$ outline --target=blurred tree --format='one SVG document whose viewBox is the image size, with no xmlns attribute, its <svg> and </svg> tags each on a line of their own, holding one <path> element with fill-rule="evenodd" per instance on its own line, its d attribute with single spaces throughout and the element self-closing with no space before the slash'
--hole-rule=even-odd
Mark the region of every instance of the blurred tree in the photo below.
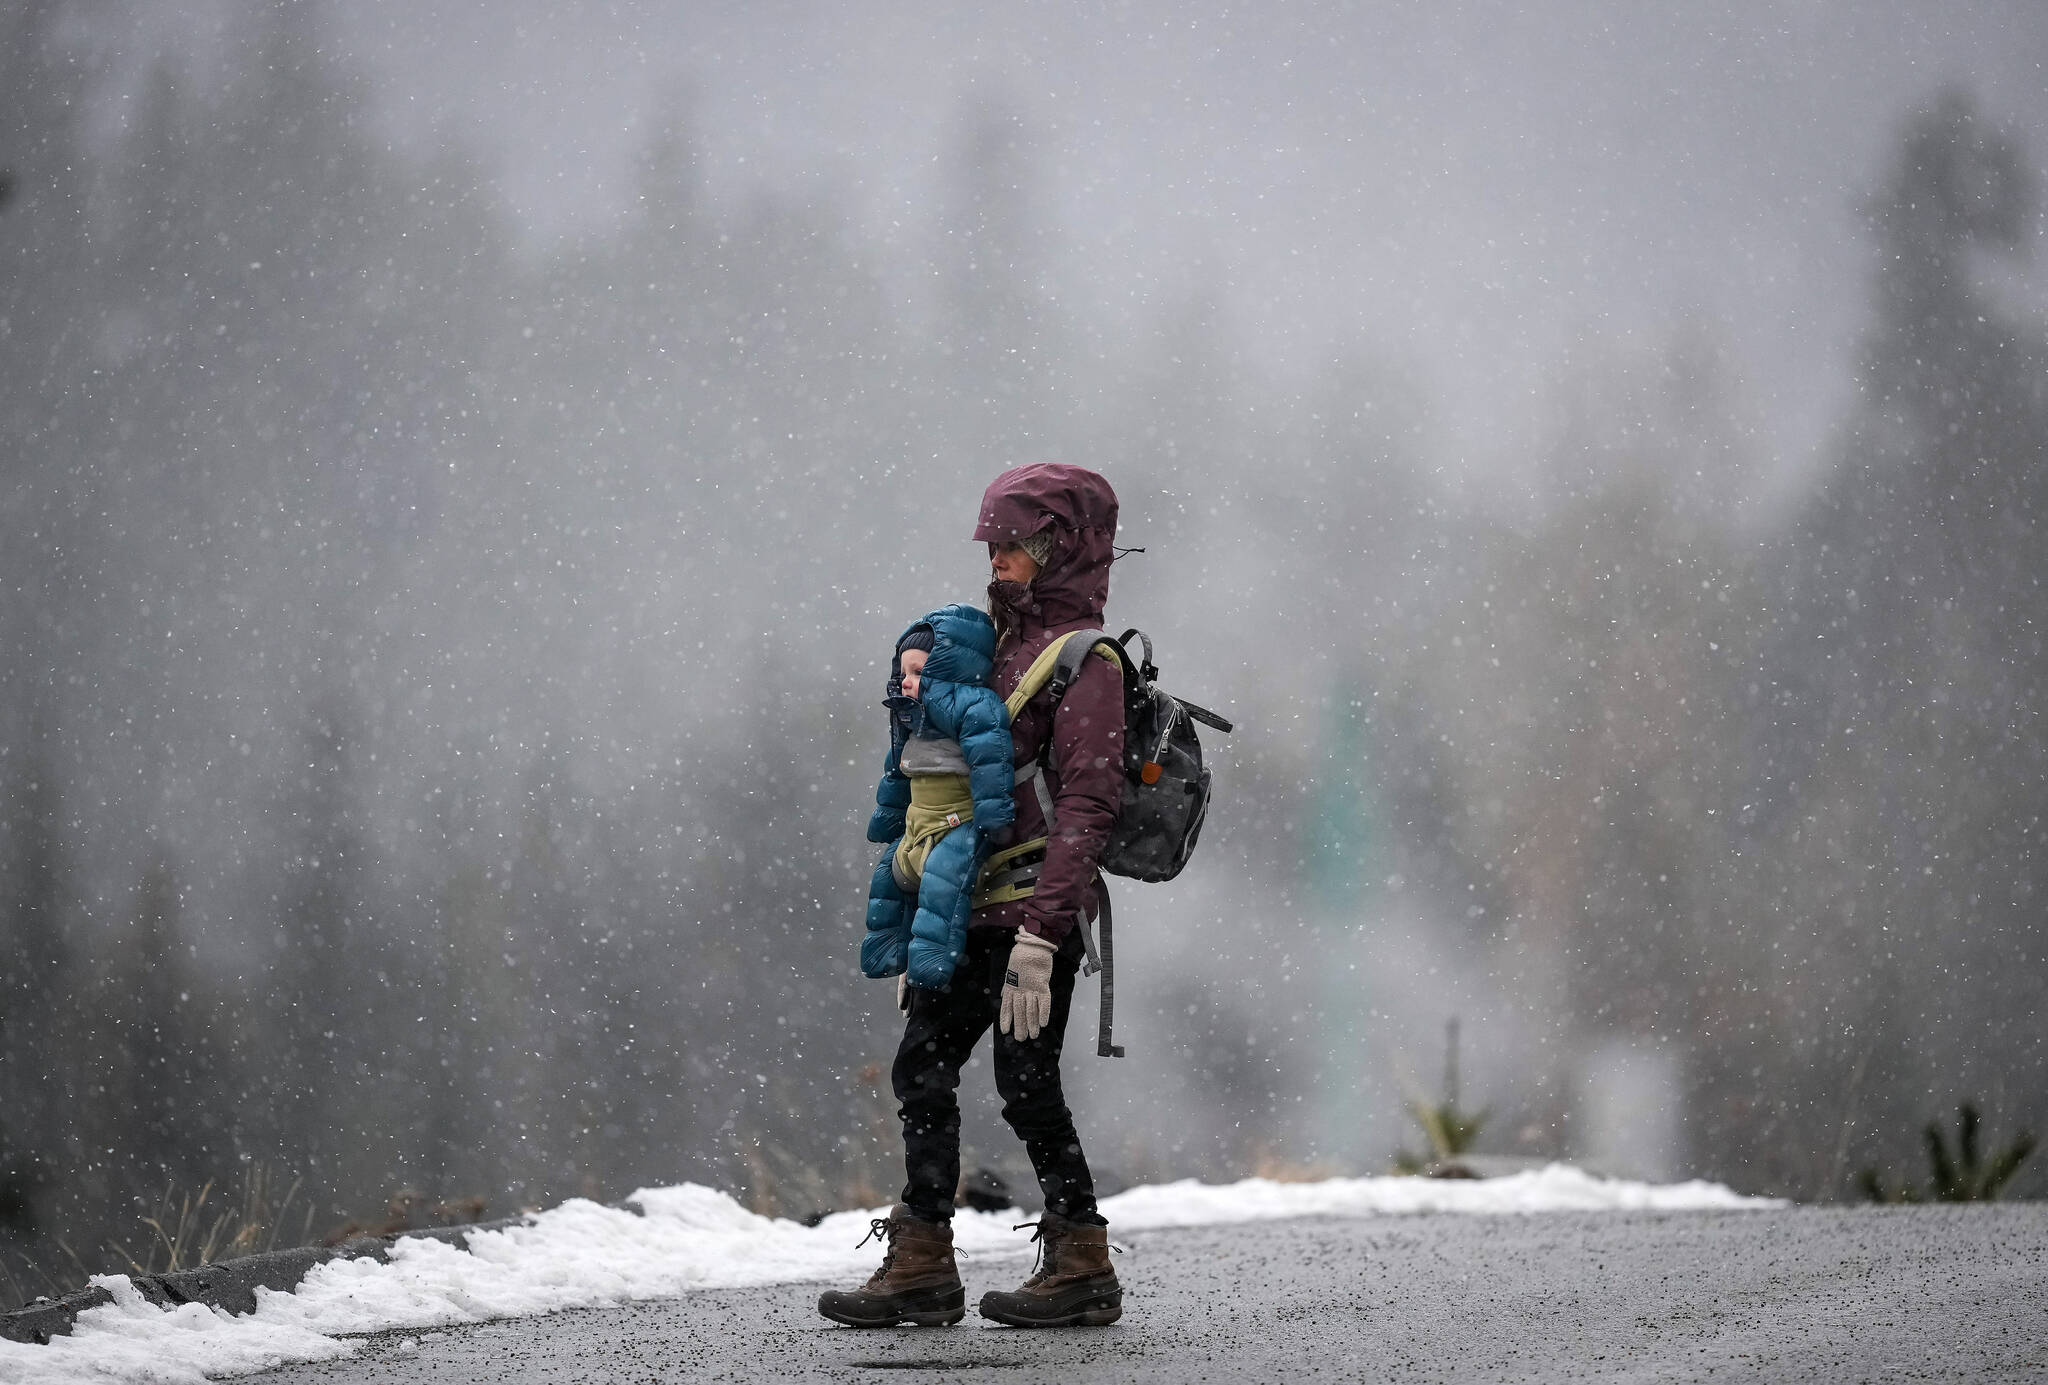
<svg viewBox="0 0 2048 1385">
<path fill-rule="evenodd" d="M 38 1232 L 57 1229 L 45 1200 L 58 1192 L 67 1157 L 63 1142 L 64 1114 L 75 1099 L 58 1064 L 67 1027 L 72 951 L 66 920 L 60 810 L 53 759 L 45 742 L 41 717 L 30 717 L 26 729 L 8 737 L 11 753 L 0 757 L 0 909 L 0 1242 L 18 1250 L 37 1244 Z"/>
<path fill-rule="evenodd" d="M 1857 1125 L 1889 1133 L 1907 1129 L 1926 1091 L 1997 1091 L 2010 1076 L 2048 1067 L 2048 1036 L 2019 1018 L 2048 1005 L 2048 968 L 2032 943 L 2048 888 L 2048 828 L 2038 788 L 2048 775 L 2048 588 L 2040 579 L 2048 496 L 2048 345 L 2038 325 L 2013 320 L 1987 293 L 1976 270 L 1982 253 L 2022 253 L 2036 221 L 2034 175 L 2012 136 L 1986 123 L 1967 96 L 1952 91 L 1908 120 L 1884 186 L 1868 205 L 1878 264 L 1859 406 L 1847 423 L 1834 467 L 1798 527 L 1787 557 L 1782 659 L 1792 701 L 1772 754 L 1785 776 L 1787 912 L 1829 922 L 1820 961 L 1835 1019 L 1858 1032 L 1853 1058 L 1871 1069 Z M 2031 1123 L 2048 1116 L 2037 1103 L 2018 1112 Z"/>
<path fill-rule="evenodd" d="M 1685 323 L 1657 354 L 1578 361 L 1566 382 L 1544 490 L 1526 525 L 1474 534 L 1463 550 L 1482 555 L 1457 582 L 1452 634 L 1437 633 L 1429 663 L 1447 739 L 1455 741 L 1475 921 L 1515 972 L 1513 1003 L 1523 1022 L 1546 1037 L 1531 1084 L 1505 1097 L 1501 1126 L 1542 1131 L 1547 1153 L 1585 1152 L 1571 1129 L 1583 1061 L 1608 1042 L 1687 1036 L 1703 1051 L 1685 1075 L 1696 1109 L 1713 1105 L 1710 1051 L 1727 1043 L 1727 1019 L 1753 991 L 1757 960 L 1730 892 L 1743 767 L 1739 723 L 1751 584 L 1731 501 L 1746 469 L 1718 401 L 1727 393 L 1698 323 Z"/>
<path fill-rule="evenodd" d="M 63 728 L 53 722 L 70 646 L 64 627 L 72 592 L 90 572 L 77 540 L 87 520 L 66 490 L 66 469 L 78 460 L 67 447 L 80 414 L 90 412 L 90 394 L 69 387 L 81 380 L 99 303 L 88 274 L 94 248 L 85 223 L 91 170 L 82 139 L 94 69 L 87 55 L 63 40 L 80 7 L 68 0 L 24 0 L 0 10 L 0 162 L 9 185 L 5 215 L 0 217 L 0 510 L 9 531 L 0 547 L 0 654 L 1 714 L 40 715 L 40 735 L 57 736 Z M 43 773 L 62 776 L 63 767 L 51 760 Z"/>
<path fill-rule="evenodd" d="M 234 1160 L 222 1095 L 224 1077 L 210 1028 L 217 1018 L 190 966 L 181 918 L 180 889 L 170 858 L 159 850 L 146 865 L 128 915 L 97 942 L 92 972 L 79 990 L 65 1065 L 75 1070 L 74 1085 L 82 1100 L 72 1118 L 74 1159 L 106 1204 L 145 1205 L 171 1188 L 194 1194 L 205 1182 L 225 1175 Z"/>
<path fill-rule="evenodd" d="M 385 964 L 369 913 L 369 874 L 376 866 L 359 817 L 360 774 L 355 762 L 356 735 L 345 702 L 337 698 L 312 717 L 304 730 L 299 774 L 285 805 L 291 849 L 272 911 L 271 960 L 262 993 L 266 1022 L 249 1034 L 259 1051 L 249 1054 L 249 1067 L 263 1099 L 254 1105 L 255 1144 L 286 1167 L 304 1171 L 314 1187 L 348 1201 L 379 1190 L 355 1186 L 357 1142 L 378 1135 L 361 1121 L 373 1081 L 409 1081 L 404 1073 L 372 1068 L 376 1023 L 383 1011 L 379 971 Z"/>
<path fill-rule="evenodd" d="M 978 94 L 967 103 L 950 166 L 950 209 L 942 223 L 943 243 L 934 257 L 940 284 L 931 405 L 946 423 L 941 434 L 954 462 L 943 474 L 984 475 L 1025 462 L 1059 460 L 1074 397 L 1065 393 L 1068 334 L 1049 275 L 1051 226 L 1039 185 L 1036 136 L 1026 113 L 1002 95 Z"/>
</svg>

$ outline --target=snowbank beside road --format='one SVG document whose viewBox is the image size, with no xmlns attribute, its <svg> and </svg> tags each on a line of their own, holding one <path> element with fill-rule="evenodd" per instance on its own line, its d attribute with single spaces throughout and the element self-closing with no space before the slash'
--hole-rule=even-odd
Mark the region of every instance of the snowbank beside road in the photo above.
<svg viewBox="0 0 2048 1385">
<path fill-rule="evenodd" d="M 694 1185 L 640 1191 L 628 1200 L 639 1213 L 576 1199 L 536 1216 L 532 1224 L 474 1234 L 466 1251 L 432 1239 L 402 1239 L 392 1245 L 389 1263 L 368 1259 L 336 1260 L 313 1269 L 293 1293 L 258 1290 L 258 1312 L 241 1318 L 196 1303 L 165 1311 L 150 1304 L 124 1276 L 99 1277 L 117 1301 L 81 1314 L 71 1335 L 39 1347 L 0 1340 L 0 1382 L 40 1385 L 134 1381 L 189 1382 L 348 1354 L 345 1334 L 440 1326 L 675 1295 L 694 1289 L 857 1277 L 878 1262 L 876 1246 L 857 1247 L 873 1212 L 838 1213 L 812 1228 L 750 1214 L 727 1195 Z M 1188 1182 L 1138 1188 L 1104 1201 L 1103 1210 L 1117 1232 L 1307 1216 L 1361 1216 L 1422 1213 L 1515 1214 L 1553 1211 L 1753 1209 L 1782 1205 L 1703 1182 L 1658 1186 L 1596 1178 L 1574 1168 L 1557 1165 L 1509 1177 L 1472 1181 L 1384 1177 L 1287 1184 L 1255 1179 L 1221 1187 Z M 962 1212 L 955 1219 L 956 1245 L 972 1254 L 1026 1253 L 1029 1232 L 1011 1229 L 1022 1214 Z"/>
<path fill-rule="evenodd" d="M 1556 1165 L 1506 1177 L 1476 1180 L 1443 1180 L 1414 1177 L 1376 1177 L 1282 1184 L 1256 1178 L 1221 1187 L 1190 1181 L 1136 1188 L 1103 1203 L 1104 1214 L 1119 1229 L 1151 1229 L 1309 1216 L 1357 1216 L 1438 1213 L 1493 1215 L 1560 1211 L 1757 1209 L 1786 1205 L 1774 1200 L 1745 1197 L 1720 1184 L 1698 1181 L 1672 1185 L 1653 1185 L 1594 1177 L 1572 1166 Z"/>
</svg>

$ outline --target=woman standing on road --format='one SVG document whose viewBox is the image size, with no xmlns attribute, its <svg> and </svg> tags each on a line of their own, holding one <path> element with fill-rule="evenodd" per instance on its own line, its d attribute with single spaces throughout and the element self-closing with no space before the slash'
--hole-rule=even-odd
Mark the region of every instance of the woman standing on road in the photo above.
<svg viewBox="0 0 2048 1385">
<path fill-rule="evenodd" d="M 995 839 L 1003 887 L 985 877 L 969 925 L 966 950 L 945 989 L 906 988 L 907 1023 L 892 1072 L 905 1142 L 907 1180 L 902 1200 L 874 1229 L 888 1241 L 883 1264 L 860 1289 L 823 1293 L 819 1312 L 851 1326 L 947 1325 L 964 1317 L 964 1290 L 953 1258 L 951 1219 L 959 1176 L 959 1072 L 983 1034 L 994 1028 L 993 1067 L 1006 1121 L 1025 1144 L 1045 1203 L 1034 1237 L 1042 1245 L 1039 1269 L 1016 1291 L 990 1291 L 979 1302 L 982 1316 L 1016 1326 L 1102 1325 L 1121 1316 L 1121 1296 L 1090 1171 L 1061 1086 L 1060 1060 L 1076 975 L 1085 951 L 1081 929 L 1100 912 L 1097 861 L 1117 819 L 1122 794 L 1123 687 L 1118 669 L 1092 656 L 1060 697 L 1045 688 L 1017 711 L 1013 724 L 1016 823 Z M 1000 696 L 1013 693 L 1038 654 L 1065 632 L 1103 628 L 1117 516 L 1115 492 L 1100 474 L 1067 464 L 1033 464 L 1002 472 L 986 490 L 973 538 L 989 545 L 990 612 L 999 633 L 991 684 Z M 1041 838 L 1043 851 L 1005 857 L 1001 849 Z"/>
</svg>

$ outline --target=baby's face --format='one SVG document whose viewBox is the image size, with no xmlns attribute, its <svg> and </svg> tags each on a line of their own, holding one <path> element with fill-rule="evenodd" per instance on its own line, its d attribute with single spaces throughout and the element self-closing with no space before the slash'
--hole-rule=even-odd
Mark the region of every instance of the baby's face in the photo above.
<svg viewBox="0 0 2048 1385">
<path fill-rule="evenodd" d="M 910 649 L 902 652 L 900 656 L 902 675 L 902 688 L 904 695 L 914 699 L 918 697 L 922 671 L 928 659 L 929 651 L 918 649 Z"/>
</svg>

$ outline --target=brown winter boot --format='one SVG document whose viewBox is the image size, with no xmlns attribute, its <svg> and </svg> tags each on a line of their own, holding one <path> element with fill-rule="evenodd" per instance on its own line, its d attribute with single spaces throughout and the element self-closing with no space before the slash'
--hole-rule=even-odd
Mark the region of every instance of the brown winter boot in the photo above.
<svg viewBox="0 0 2048 1385">
<path fill-rule="evenodd" d="M 859 1290 L 824 1292 L 817 1303 L 820 1313 L 831 1320 L 854 1327 L 889 1327 L 904 1323 L 921 1326 L 948 1326 L 959 1322 L 965 1313 L 964 1289 L 955 1266 L 951 1224 L 923 1221 L 899 1203 L 888 1218 L 874 1218 L 869 1237 L 881 1236 L 888 1245 L 882 1264 Z"/>
<path fill-rule="evenodd" d="M 1033 1239 L 1042 1242 L 1038 1270 L 1015 1292 L 992 1291 L 985 1294 L 978 1305 L 981 1316 L 1016 1327 L 1097 1326 L 1116 1322 L 1121 1315 L 1121 1287 L 1109 1259 L 1110 1250 L 1105 1227 L 1075 1222 L 1049 1212 L 1042 1216 Z"/>
</svg>

